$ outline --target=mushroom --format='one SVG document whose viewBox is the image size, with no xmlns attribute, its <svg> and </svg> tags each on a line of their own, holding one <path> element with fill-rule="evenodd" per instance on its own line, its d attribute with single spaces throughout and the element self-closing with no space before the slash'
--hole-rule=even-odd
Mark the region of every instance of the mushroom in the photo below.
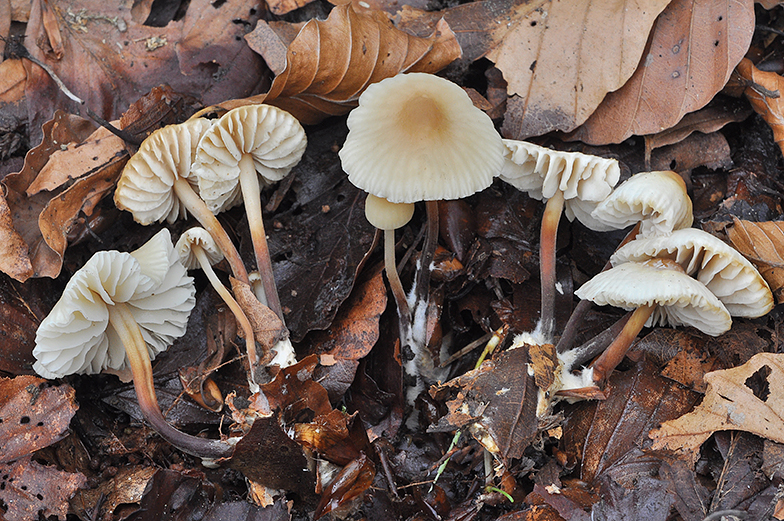
<svg viewBox="0 0 784 521">
<path fill-rule="evenodd" d="M 279 108 L 267 105 L 247 105 L 230 110 L 219 119 L 203 136 L 198 146 L 193 166 L 194 175 L 198 177 L 200 193 L 211 210 L 216 213 L 240 202 L 240 195 L 244 202 L 257 264 L 269 307 L 284 321 L 283 314 L 275 284 L 262 216 L 260 193 L 261 187 L 283 179 L 300 160 L 305 150 L 307 142 L 304 130 L 296 118 Z"/>
<path fill-rule="evenodd" d="M 533 198 L 547 200 L 541 224 L 540 239 L 541 312 L 538 335 L 547 342 L 551 342 L 555 328 L 555 293 L 556 289 L 555 252 L 557 230 L 561 214 L 565 212 L 570 221 L 577 217 L 585 226 L 598 231 L 606 231 L 610 228 L 591 218 L 592 210 L 611 193 L 620 176 L 620 169 L 617 160 L 597 157 L 575 152 L 556 151 L 522 141 L 504 140 L 506 147 L 505 161 L 499 177 L 504 181 L 529 194 Z"/>
<path fill-rule="evenodd" d="M 140 408 L 144 416 L 161 436 L 187 453 L 207 458 L 229 457 L 233 448 L 229 443 L 190 436 L 172 427 L 164 418 L 159 408 L 153 382 L 151 360 L 185 332 L 189 315 L 195 304 L 193 279 L 188 276 L 173 248 L 168 230 L 164 229 L 139 249 L 130 253 L 111 251 L 98 252 L 72 276 L 59 300 L 37 329 L 34 370 L 46 379 L 58 378 L 73 374 L 93 374 L 106 370 L 121 371 L 130 367 Z"/>
<path fill-rule="evenodd" d="M 248 274 L 236 248 L 217 219 L 197 193 L 196 179 L 191 172 L 191 166 L 199 140 L 212 124 L 206 119 L 196 118 L 177 125 L 170 125 L 157 130 L 144 140 L 136 154 L 132 156 L 124 168 L 116 188 L 114 199 L 117 207 L 131 212 L 138 223 L 145 225 L 165 220 L 171 223 L 190 212 L 213 237 L 230 264 L 234 277 L 248 283 Z"/>
<path fill-rule="evenodd" d="M 195 227 L 188 230 L 182 234 L 176 244 L 176 248 L 181 262 L 189 270 L 199 268 L 204 272 L 212 286 L 232 312 L 243 333 L 250 370 L 249 374 L 253 385 L 253 369 L 259 363 L 253 331 L 251 324 L 245 313 L 226 287 L 222 283 L 212 268 L 213 264 L 220 262 L 224 257 L 212 237 L 204 228 Z"/>
<path fill-rule="evenodd" d="M 690 227 L 693 221 L 692 204 L 687 192 L 683 179 L 672 171 L 656 171 L 635 174 L 619 186 L 590 213 L 594 220 L 613 229 L 623 228 L 636 223 L 635 227 L 629 232 L 619 247 L 627 243 L 639 235 L 645 237 L 670 234 L 675 230 Z M 582 300 L 575 308 L 568 321 L 558 342 L 557 351 L 561 353 L 570 349 L 577 331 L 577 326 L 590 308 L 591 304 L 590 300 Z M 609 262 L 604 266 L 605 271 L 613 265 Z"/>
<path fill-rule="evenodd" d="M 666 236 L 643 238 L 632 241 L 619 249 L 609 260 L 615 266 L 629 262 L 639 262 L 655 258 L 672 260 L 679 264 L 686 272 L 702 283 L 720 299 L 731 315 L 750 318 L 762 316 L 770 311 L 774 306 L 774 300 L 769 286 L 756 269 L 754 265 L 733 248 L 714 236 L 701 230 L 689 228 L 675 231 Z"/>
<path fill-rule="evenodd" d="M 410 311 L 404 290 L 396 267 L 395 252 L 395 230 L 402 227 L 410 221 L 413 216 L 415 205 L 411 203 L 392 203 L 385 199 L 368 194 L 365 204 L 365 214 L 369 223 L 384 232 L 384 252 L 385 268 L 391 289 L 401 316 L 402 320 L 410 320 Z"/>
<path fill-rule="evenodd" d="M 653 326 L 657 324 L 690 325 L 711 336 L 718 336 L 731 328 L 731 317 L 724 305 L 705 285 L 689 276 L 678 263 L 669 259 L 651 259 L 643 262 L 629 262 L 621 264 L 599 274 L 580 287 L 575 293 L 579 298 L 590 300 L 599 305 L 610 305 L 634 311 L 622 331 L 591 367 L 593 382 L 601 382 L 622 359 L 643 326 Z"/>
<path fill-rule="evenodd" d="M 387 78 L 368 87 L 359 98 L 359 106 L 348 115 L 349 134 L 339 154 L 349 181 L 370 194 L 393 203 L 413 204 L 419 201 L 426 201 L 428 229 L 416 285 L 420 304 L 427 300 L 430 266 L 437 243 L 438 227 L 438 200 L 463 198 L 487 188 L 502 168 L 504 148 L 489 116 L 474 106 L 464 90 L 452 82 L 434 75 L 422 73 L 409 73 Z"/>
</svg>

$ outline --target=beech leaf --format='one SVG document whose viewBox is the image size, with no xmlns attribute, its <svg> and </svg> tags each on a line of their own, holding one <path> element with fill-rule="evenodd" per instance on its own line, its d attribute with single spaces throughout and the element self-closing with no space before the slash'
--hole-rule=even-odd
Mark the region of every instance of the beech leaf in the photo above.
<svg viewBox="0 0 784 521">
<path fill-rule="evenodd" d="M 756 68 L 749 59 L 743 59 L 738 65 L 736 70 L 741 79 L 751 84 L 745 88 L 744 93 L 754 110 L 763 117 L 773 131 L 774 140 L 784 154 L 784 77 L 772 72 L 762 71 Z M 771 97 L 770 93 L 779 93 L 779 97 Z"/>
<path fill-rule="evenodd" d="M 69 505 L 68 501 L 79 488 L 86 486 L 87 478 L 82 474 L 62 471 L 52 466 L 42 466 L 28 457 L 12 463 L 0 463 L 0 501 L 4 506 L 2 520 L 7 521 L 25 521 L 39 518 L 39 513 L 45 517 L 54 516 L 58 519 L 66 519 Z"/>
<path fill-rule="evenodd" d="M 779 443 L 784 443 L 784 419 L 781 414 L 784 405 L 784 354 L 758 353 L 742 366 L 730 369 L 711 372 L 704 377 L 708 387 L 704 400 L 695 410 L 676 419 L 663 423 L 661 427 L 650 432 L 649 437 L 653 439 L 652 450 L 668 450 L 694 464 L 700 456 L 699 448 L 714 432 L 729 430 L 745 431 Z"/>
<path fill-rule="evenodd" d="M 758 223 L 734 218 L 734 225 L 727 228 L 727 235 L 732 246 L 749 259 L 756 266 L 776 297 L 778 304 L 784 300 L 784 222 L 772 221 Z"/>
<path fill-rule="evenodd" d="M 673 126 L 687 113 L 705 106 L 725 85 L 733 70 L 748 49 L 754 29 L 755 20 L 752 0 L 674 0 L 658 18 L 650 37 L 650 43 L 635 73 L 622 88 L 609 94 L 582 127 L 570 136 L 574 139 L 595 145 L 620 142 L 632 135 L 653 134 Z"/>
<path fill-rule="evenodd" d="M 350 4 L 334 7 L 326 21 L 311 20 L 300 27 L 284 22 L 260 22 L 254 31 L 245 37 L 249 46 L 264 57 L 276 76 L 268 93 L 241 100 L 231 100 L 220 105 L 227 109 L 247 104 L 264 102 L 275 105 L 291 113 L 304 124 L 314 124 L 329 116 L 345 114 L 357 105 L 357 99 L 368 85 L 402 72 L 437 72 L 461 55 L 460 46 L 446 22 L 439 22 L 434 33 L 429 38 L 418 38 L 396 28 L 381 11 L 356 12 Z"/>
</svg>

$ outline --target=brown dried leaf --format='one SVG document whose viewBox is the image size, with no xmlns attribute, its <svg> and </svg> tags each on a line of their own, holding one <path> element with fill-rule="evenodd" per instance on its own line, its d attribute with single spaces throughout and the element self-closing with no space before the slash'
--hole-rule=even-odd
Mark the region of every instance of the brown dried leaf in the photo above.
<svg viewBox="0 0 784 521">
<path fill-rule="evenodd" d="M 304 6 L 314 0 L 271 0 L 266 3 L 268 8 L 273 14 L 280 16 Z"/>
<path fill-rule="evenodd" d="M 256 342 L 264 351 L 258 355 L 262 363 L 268 360 L 273 356 L 270 352 L 277 342 L 285 338 L 288 333 L 285 326 L 275 313 L 260 302 L 249 285 L 232 277 L 230 279 L 233 291 L 238 303 L 247 316 L 251 324 Z"/>
<path fill-rule="evenodd" d="M 264 67 L 261 59 L 249 49 L 242 39 L 249 27 L 256 23 L 262 9 L 253 9 L 245 2 L 190 2 L 183 18 L 162 27 L 144 26 L 132 16 L 130 3 L 107 3 L 101 0 L 35 0 L 27 28 L 26 39 L 30 53 L 51 67 L 67 86 L 93 110 L 107 120 L 116 119 L 133 102 L 164 79 L 174 90 L 199 96 L 203 103 L 215 103 L 231 98 L 249 95 L 259 85 Z M 37 72 L 27 90 L 32 128 L 49 118 L 55 106 L 78 113 L 78 106 L 58 91 L 37 66 Z M 62 36 L 62 60 L 51 59 L 34 42 L 45 41 L 51 32 L 44 29 L 43 7 L 50 5 L 54 18 L 53 22 Z"/>
<path fill-rule="evenodd" d="M 695 410 L 679 418 L 663 423 L 660 428 L 652 430 L 649 435 L 653 442 L 652 448 L 656 450 L 669 450 L 677 456 L 694 464 L 700 456 L 699 448 L 715 431 L 738 430 L 749 432 L 780 443 L 784 442 L 784 419 L 781 415 L 784 405 L 784 354 L 759 353 L 741 367 L 708 373 L 705 377 L 708 387 L 704 400 Z"/>
<path fill-rule="evenodd" d="M 762 71 L 756 68 L 749 59 L 744 59 L 737 65 L 737 72 L 742 79 L 752 84 L 745 88 L 744 93 L 755 111 L 760 114 L 772 129 L 775 141 L 784 154 L 784 77 L 772 72 Z M 770 93 L 779 93 L 779 97 L 769 97 L 763 89 L 765 89 Z"/>
<path fill-rule="evenodd" d="M 12 103 L 21 100 L 24 96 L 24 90 L 27 74 L 21 60 L 7 60 L 0 63 L 0 103 Z"/>
<path fill-rule="evenodd" d="M 78 407 L 75 401 L 75 391 L 68 385 L 49 387 L 44 379 L 31 376 L 20 376 L 13 379 L 0 379 L 0 443 L 3 449 L 0 453 L 0 463 L 6 463 L 17 459 L 62 439 L 68 434 L 68 426 Z"/>
<path fill-rule="evenodd" d="M 65 519 L 68 512 L 68 501 L 79 488 L 86 486 L 87 478 L 80 473 L 71 473 L 58 470 L 53 467 L 43 466 L 27 457 L 12 463 L 0 463 L 0 499 L 5 507 L 1 517 L 5 521 L 27 521 L 38 518 L 41 513 L 44 517 L 55 516 L 59 519 Z"/>
<path fill-rule="evenodd" d="M 375 467 L 370 459 L 363 453 L 358 458 L 347 465 L 340 471 L 325 489 L 314 513 L 314 519 L 318 519 L 362 494 L 370 487 L 375 476 Z"/>
<path fill-rule="evenodd" d="M 759 223 L 733 218 L 733 226 L 726 228 L 727 235 L 732 246 L 749 259 L 758 269 L 763 277 L 768 283 L 779 304 L 784 300 L 784 222 L 772 221 Z"/>
<path fill-rule="evenodd" d="M 436 72 L 460 56 L 460 46 L 445 21 L 436 25 L 436 31 L 428 38 L 418 38 L 395 28 L 384 14 L 378 11 L 356 12 L 350 4 L 334 7 L 326 21 L 311 20 L 300 28 L 284 22 L 260 22 L 254 31 L 246 37 L 249 46 L 263 56 L 276 76 L 268 93 L 244 99 L 225 102 L 220 105 L 228 109 L 251 103 L 270 103 L 290 112 L 304 124 L 314 124 L 329 116 L 345 114 L 357 105 L 357 99 L 368 85 L 401 72 Z"/>
<path fill-rule="evenodd" d="M 456 397 L 446 402 L 450 412 L 429 430 L 435 432 L 449 431 L 468 426 L 471 433 L 482 445 L 507 464 L 514 458 L 520 458 L 537 433 L 538 425 L 536 417 L 537 389 L 533 377 L 529 376 L 526 366 L 528 355 L 526 348 L 518 348 L 500 354 L 497 358 L 483 363 L 481 367 L 439 386 L 433 393 L 437 399 L 442 399 L 453 393 Z"/>
<path fill-rule="evenodd" d="M 649 170 L 672 170 L 678 173 L 687 173 L 696 168 L 702 166 L 714 170 L 723 168 L 728 169 L 733 165 L 728 142 L 721 132 L 714 132 L 707 134 L 695 133 L 676 143 L 653 151 Z"/>
<path fill-rule="evenodd" d="M 122 505 L 140 503 L 147 485 L 158 471 L 154 466 L 144 465 L 133 466 L 128 465 L 119 467 L 116 475 L 109 479 L 102 481 L 97 487 L 81 491 L 79 499 L 83 505 L 100 505 L 100 513 L 107 514 L 102 519 L 111 518 L 116 509 Z"/>
<path fill-rule="evenodd" d="M 754 29 L 753 0 L 674 0 L 658 18 L 651 34 L 649 46 L 636 72 L 622 88 L 607 95 L 593 114 L 571 137 L 592 144 L 618 143 L 630 136 L 652 134 L 673 126 L 687 113 L 703 107 L 723 88 L 735 67 L 747 51 Z"/>
</svg>

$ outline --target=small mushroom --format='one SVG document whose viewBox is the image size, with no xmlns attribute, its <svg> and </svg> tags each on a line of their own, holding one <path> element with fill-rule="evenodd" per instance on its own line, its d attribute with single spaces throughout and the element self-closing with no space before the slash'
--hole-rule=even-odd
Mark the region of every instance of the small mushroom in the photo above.
<svg viewBox="0 0 784 521">
<path fill-rule="evenodd" d="M 395 256 L 395 230 L 402 227 L 410 221 L 413 216 L 415 205 L 411 203 L 391 203 L 385 199 L 368 194 L 365 205 L 365 212 L 367 220 L 374 226 L 384 232 L 384 250 L 385 268 L 392 292 L 402 316 L 406 319 L 411 316 L 404 289 L 397 271 Z"/>
<path fill-rule="evenodd" d="M 304 130 L 296 118 L 281 109 L 267 105 L 247 105 L 228 111 L 204 134 L 198 146 L 193 166 L 194 175 L 198 177 L 200 193 L 211 210 L 217 213 L 239 202 L 241 197 L 244 202 L 257 264 L 269 307 L 284 321 L 283 314 L 275 284 L 262 216 L 260 193 L 262 187 L 283 179 L 300 160 L 305 150 L 307 142 Z"/>
<path fill-rule="evenodd" d="M 247 272 L 236 248 L 217 219 L 197 193 L 197 181 L 190 171 L 198 141 L 212 124 L 206 119 L 196 118 L 178 125 L 170 125 L 155 131 L 143 141 L 137 153 L 133 155 L 125 166 L 117 185 L 114 198 L 117 207 L 131 212 L 138 223 L 145 225 L 165 220 L 170 223 L 185 216 L 188 211 L 209 231 L 228 260 L 235 278 L 248 283 Z"/>
<path fill-rule="evenodd" d="M 690 325 L 711 336 L 718 336 L 731 328 L 731 317 L 724 305 L 705 285 L 689 276 L 678 263 L 668 259 L 651 259 L 643 262 L 627 262 L 599 274 L 580 287 L 575 293 L 579 298 L 590 300 L 599 305 L 609 305 L 634 311 L 622 331 L 592 366 L 594 382 L 602 381 L 624 357 L 630 345 L 644 325 L 653 326 L 657 324 Z"/>
<path fill-rule="evenodd" d="M 555 328 L 555 293 L 556 289 L 555 256 L 557 230 L 561 215 L 565 212 L 569 220 L 577 218 L 589 228 L 599 231 L 611 229 L 591 218 L 591 211 L 611 193 L 620 176 L 618 161 L 579 153 L 556 151 L 522 141 L 504 140 L 507 149 L 503 168 L 499 176 L 502 180 L 529 194 L 533 198 L 547 200 L 541 226 L 540 237 L 541 318 L 537 333 L 548 342 L 552 341 Z"/>
<path fill-rule="evenodd" d="M 212 268 L 213 264 L 220 262 L 224 257 L 222 253 L 217 247 L 211 235 L 204 228 L 195 227 L 188 230 L 182 234 L 176 244 L 176 248 L 181 262 L 189 270 L 199 268 L 204 272 L 213 287 L 233 313 L 238 324 L 243 333 L 250 370 L 249 374 L 251 379 L 253 378 L 253 369 L 259 363 L 253 331 L 251 324 L 244 312 L 231 293 L 222 283 Z"/>
<path fill-rule="evenodd" d="M 190 436 L 172 427 L 164 418 L 159 408 L 153 382 L 151 360 L 185 332 L 189 315 L 195 304 L 193 279 L 189 278 L 173 247 L 168 230 L 164 229 L 139 249 L 131 253 L 112 251 L 98 252 L 71 278 L 59 300 L 37 329 L 34 370 L 45 378 L 58 378 L 72 374 L 92 374 L 107 370 L 121 371 L 130 367 L 140 408 L 144 416 L 162 437 L 189 454 L 207 458 L 229 457 L 233 449 L 229 443 Z"/>
<path fill-rule="evenodd" d="M 692 204 L 687 192 L 683 179 L 672 171 L 655 171 L 635 174 L 619 186 L 590 213 L 595 221 L 614 229 L 622 228 L 636 223 L 635 227 L 629 232 L 619 247 L 639 236 L 644 237 L 669 234 L 676 230 L 690 227 L 693 221 Z M 591 302 L 583 299 L 575 308 L 568 321 L 558 342 L 557 350 L 560 354 L 571 348 L 579 324 L 591 306 Z M 613 265 L 609 262 L 604 266 L 605 271 Z"/>
<path fill-rule="evenodd" d="M 675 231 L 671 235 L 636 239 L 620 248 L 610 259 L 611 263 L 616 266 L 629 262 L 641 262 L 653 258 L 673 260 L 683 268 L 687 274 L 695 278 L 703 284 L 720 299 L 731 315 L 750 318 L 762 316 L 770 311 L 775 304 L 770 288 L 754 266 L 736 250 L 711 234 L 698 229 L 689 228 Z"/>
</svg>

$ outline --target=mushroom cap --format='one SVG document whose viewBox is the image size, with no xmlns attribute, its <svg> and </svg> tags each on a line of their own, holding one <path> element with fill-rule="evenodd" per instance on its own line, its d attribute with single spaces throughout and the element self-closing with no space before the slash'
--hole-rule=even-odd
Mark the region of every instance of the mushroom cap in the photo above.
<svg viewBox="0 0 784 521">
<path fill-rule="evenodd" d="M 194 247 L 198 247 L 202 249 L 206 255 L 211 265 L 218 263 L 225 257 L 218 247 L 213 238 L 204 228 L 198 227 L 193 227 L 184 232 L 177 241 L 175 248 L 184 267 L 189 270 L 201 268 L 201 264 L 193 251 Z"/>
<path fill-rule="evenodd" d="M 198 179 L 200 195 L 213 213 L 218 213 L 241 202 L 240 173 L 239 162 L 246 153 L 251 155 L 262 186 L 266 186 L 283 179 L 300 160 L 307 146 L 307 139 L 303 128 L 297 119 L 287 112 L 274 106 L 260 104 L 239 107 L 228 111 L 206 132 L 200 141 L 193 166 L 193 173 Z"/>
<path fill-rule="evenodd" d="M 191 167 L 195 154 L 196 147 L 203 134 L 213 124 L 208 120 L 201 118 L 195 118 L 180 124 L 167 126 L 155 131 L 143 141 L 137 153 L 133 155 L 125 166 L 117 185 L 114 198 L 117 207 L 131 212 L 138 223 L 145 225 L 166 220 L 170 223 L 186 216 L 186 211 L 173 190 L 173 184 L 178 177 L 186 178 L 197 191 L 196 180 L 191 174 Z"/>
<path fill-rule="evenodd" d="M 616 229 L 624 228 L 637 222 L 641 223 L 639 235 L 644 237 L 668 234 L 677 229 L 689 228 L 693 223 L 692 203 L 687 193 L 685 184 L 682 177 L 671 171 L 655 171 L 636 174 L 616 188 L 605 200 L 600 203 L 592 213 L 593 218 Z"/>
<path fill-rule="evenodd" d="M 523 141 L 503 139 L 506 148 L 504 163 L 499 177 L 504 181 L 527 193 L 533 198 L 541 200 L 550 198 L 558 191 L 563 192 L 565 201 L 565 212 L 570 221 L 576 218 L 588 227 L 597 231 L 607 231 L 615 228 L 606 226 L 591 217 L 591 213 L 597 204 L 609 196 L 620 177 L 620 168 L 617 160 L 573 152 L 557 151 Z"/>
<path fill-rule="evenodd" d="M 639 238 L 628 243 L 619 249 L 611 258 L 611 263 L 615 266 L 628 262 L 639 262 L 654 258 L 664 258 L 671 259 L 681 265 L 687 274 L 696 278 L 718 297 L 733 316 L 750 317 L 759 317 L 770 311 L 774 306 L 774 299 L 767 283 L 752 264 L 736 250 L 711 234 L 698 229 L 689 228 L 675 231 L 666 236 Z"/>
<path fill-rule="evenodd" d="M 367 220 L 375 227 L 384 230 L 395 230 L 403 226 L 409 222 L 413 216 L 415 205 L 412 203 L 391 203 L 385 199 L 368 194 L 365 204 L 365 212 Z"/>
<path fill-rule="evenodd" d="M 69 281 L 61 297 L 37 329 L 34 370 L 45 378 L 58 378 L 71 374 L 95 374 L 105 369 L 122 370 L 127 366 L 126 352 L 121 340 L 109 323 L 109 306 L 125 302 L 139 325 L 151 359 L 164 350 L 176 339 L 185 333 L 188 317 L 195 304 L 195 287 L 173 248 L 168 230 L 164 229 L 135 252 L 104 251 L 96 253 Z"/>
<path fill-rule="evenodd" d="M 634 262 L 628 262 L 601 273 L 590 280 L 574 292 L 579 298 L 589 300 L 599 305 L 610 305 L 628 310 L 632 310 L 645 305 L 657 305 L 646 324 L 649 328 L 658 324 L 675 326 L 680 325 L 690 325 L 712 336 L 718 336 L 731 328 L 731 318 L 729 312 L 717 297 L 703 284 L 680 271 Z"/>
<path fill-rule="evenodd" d="M 460 199 L 487 188 L 501 169 L 504 149 L 501 139 L 489 117 L 474 105 L 464 90 L 452 82 L 434 75 L 422 73 L 409 73 L 387 78 L 368 87 L 359 98 L 359 106 L 348 115 L 349 134 L 339 155 L 350 182 L 369 193 L 395 203 L 413 203 L 425 200 Z"/>
</svg>

